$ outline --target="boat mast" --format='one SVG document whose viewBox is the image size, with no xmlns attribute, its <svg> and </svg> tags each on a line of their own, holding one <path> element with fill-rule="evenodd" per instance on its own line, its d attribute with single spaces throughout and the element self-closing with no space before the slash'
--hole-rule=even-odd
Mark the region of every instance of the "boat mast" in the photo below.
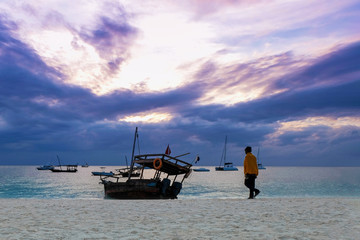
<svg viewBox="0 0 360 240">
<path fill-rule="evenodd" d="M 219 167 L 221 167 L 223 161 L 224 161 L 224 165 L 225 165 L 226 157 L 226 147 L 227 141 L 227 137 L 226 135 L 224 149 L 223 150 L 220 163 Z"/>
<path fill-rule="evenodd" d="M 134 155 L 135 147 L 137 136 L 138 127 L 136 127 L 134 138 L 132 153 L 131 164 L 129 173 L 128 180 L 130 180 L 132 171 L 133 171 L 134 161 Z"/>
<path fill-rule="evenodd" d="M 226 151 L 227 141 L 227 137 L 226 135 L 225 141 L 224 154 L 224 166 L 226 162 Z"/>
<path fill-rule="evenodd" d="M 57 154 L 58 163 L 59 161 L 60 170 L 62 170 L 60 160 Z"/>
<path fill-rule="evenodd" d="M 129 168 L 127 158 L 126 154 L 125 156 L 126 166 L 126 168 Z"/>
</svg>

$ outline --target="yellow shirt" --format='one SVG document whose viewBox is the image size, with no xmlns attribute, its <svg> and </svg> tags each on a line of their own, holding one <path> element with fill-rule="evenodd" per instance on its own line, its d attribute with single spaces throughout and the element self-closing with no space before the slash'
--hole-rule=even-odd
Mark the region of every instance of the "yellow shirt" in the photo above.
<svg viewBox="0 0 360 240">
<path fill-rule="evenodd" d="M 251 153 L 247 153 L 244 160 L 244 174 L 256 174 L 256 177 L 258 174 L 258 167 L 256 157 Z"/>
</svg>

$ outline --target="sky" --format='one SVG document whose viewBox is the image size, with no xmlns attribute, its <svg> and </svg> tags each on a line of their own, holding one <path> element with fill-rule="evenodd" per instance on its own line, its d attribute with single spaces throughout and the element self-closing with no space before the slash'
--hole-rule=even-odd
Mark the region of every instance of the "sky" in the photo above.
<svg viewBox="0 0 360 240">
<path fill-rule="evenodd" d="M 135 153 L 164 153 L 168 144 L 173 156 L 188 153 L 182 160 L 192 162 L 198 153 L 200 157 L 199 165 L 208 166 L 219 165 L 227 135 L 227 160 L 238 166 L 243 164 L 245 146 L 253 146 L 253 152 L 265 166 L 360 166 L 360 2 L 356 0 L 329 1 L 277 0 L 217 0 L 151 1 L 147 0 L 107 1 L 38 0 L 16 1 L 5 0 L 0 2 L 0 165 L 29 165 L 56 164 L 58 154 L 63 164 L 124 165 L 131 156 L 135 128 L 139 127 L 139 139 Z"/>
</svg>

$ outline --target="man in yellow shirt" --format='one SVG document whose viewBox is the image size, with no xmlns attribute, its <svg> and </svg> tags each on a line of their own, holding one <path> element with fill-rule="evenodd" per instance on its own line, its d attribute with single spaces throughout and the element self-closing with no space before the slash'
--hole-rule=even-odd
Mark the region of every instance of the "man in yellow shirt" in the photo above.
<svg viewBox="0 0 360 240">
<path fill-rule="evenodd" d="M 260 192 L 259 190 L 255 188 L 255 180 L 258 174 L 258 167 L 256 157 L 250 152 L 252 152 L 252 148 L 248 145 L 245 149 L 245 153 L 246 155 L 244 161 L 244 167 L 245 183 L 244 181 L 245 186 L 249 188 L 250 192 L 249 199 L 252 199 L 257 196 Z M 255 196 L 254 194 L 255 191 Z"/>
</svg>

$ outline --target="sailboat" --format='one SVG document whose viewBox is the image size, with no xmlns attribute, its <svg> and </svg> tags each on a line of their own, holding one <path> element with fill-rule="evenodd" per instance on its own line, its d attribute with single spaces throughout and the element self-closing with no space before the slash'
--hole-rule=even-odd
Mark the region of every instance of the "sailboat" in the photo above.
<svg viewBox="0 0 360 240">
<path fill-rule="evenodd" d="M 238 171 L 238 168 L 234 167 L 232 162 L 226 162 L 226 151 L 227 139 L 227 135 L 225 138 L 225 143 L 221 159 L 219 167 L 216 167 L 215 170 L 218 171 Z M 223 162 L 225 163 L 223 164 L 225 165 L 221 166 Z"/>
<path fill-rule="evenodd" d="M 258 148 L 257 157 L 257 162 L 259 171 L 260 169 L 264 170 L 267 168 L 263 166 L 263 164 L 259 161 L 260 157 L 259 159 L 260 153 L 260 148 Z"/>
<path fill-rule="evenodd" d="M 60 160 L 60 159 L 57 154 L 57 157 L 59 164 L 58 166 L 54 166 L 54 168 L 53 169 L 49 169 L 53 172 L 68 172 L 73 173 L 77 172 L 77 166 L 79 165 L 61 165 Z M 61 168 L 63 167 L 67 167 L 65 169 Z M 57 168 L 58 167 L 60 168 Z"/>
</svg>

